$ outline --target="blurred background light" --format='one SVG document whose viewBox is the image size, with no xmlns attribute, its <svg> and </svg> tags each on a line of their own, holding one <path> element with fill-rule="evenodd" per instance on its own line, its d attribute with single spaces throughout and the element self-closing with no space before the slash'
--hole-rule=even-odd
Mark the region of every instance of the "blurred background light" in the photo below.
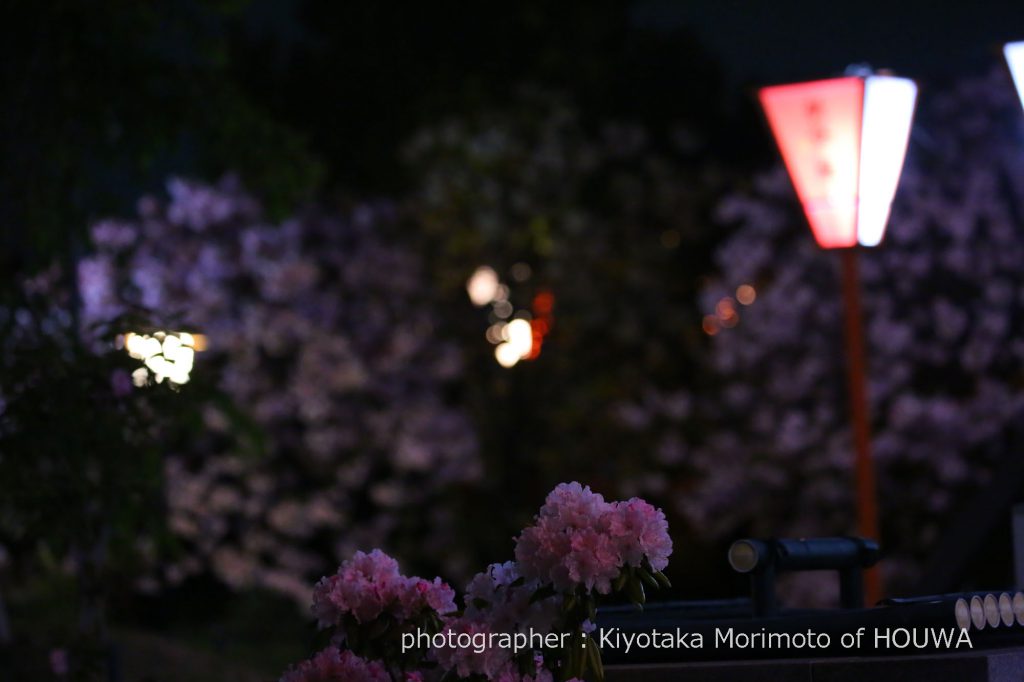
<svg viewBox="0 0 1024 682">
<path fill-rule="evenodd" d="M 522 357 L 514 345 L 509 342 L 503 342 L 495 348 L 495 358 L 502 367 L 510 368 L 517 364 Z"/>
<path fill-rule="evenodd" d="M 476 269 L 467 282 L 467 292 L 472 303 L 479 307 L 485 306 L 493 301 L 498 295 L 500 283 L 496 271 L 488 266 L 481 266 Z"/>
<path fill-rule="evenodd" d="M 756 299 L 756 290 L 751 284 L 743 284 L 738 287 L 736 291 L 736 300 L 743 305 L 751 305 Z"/>
<path fill-rule="evenodd" d="M 205 350 L 207 344 L 205 335 L 185 332 L 175 332 L 157 331 L 150 334 L 129 332 L 118 338 L 116 344 L 123 347 L 132 358 L 142 361 L 144 366 L 136 369 L 132 374 L 132 380 L 135 386 L 140 387 L 147 383 L 152 372 L 155 383 L 162 383 L 165 379 L 175 385 L 182 385 L 189 382 L 196 352 Z"/>
</svg>

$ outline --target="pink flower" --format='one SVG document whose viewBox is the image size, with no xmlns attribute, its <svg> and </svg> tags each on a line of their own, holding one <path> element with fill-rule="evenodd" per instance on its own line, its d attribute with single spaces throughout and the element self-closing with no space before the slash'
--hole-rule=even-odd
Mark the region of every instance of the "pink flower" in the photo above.
<svg viewBox="0 0 1024 682">
<path fill-rule="evenodd" d="M 540 516 L 557 518 L 566 525 L 587 526 L 594 519 L 606 513 L 608 509 L 608 504 L 600 494 L 592 492 L 589 486 L 583 486 L 577 482 L 559 484 L 548 495 L 540 511 Z"/>
<path fill-rule="evenodd" d="M 571 552 L 564 558 L 570 579 L 575 583 L 584 585 L 589 590 L 596 589 L 599 593 L 606 594 L 611 591 L 611 582 L 619 575 L 623 561 L 619 546 L 604 529 L 584 528 L 573 534 L 570 544 Z"/>
<path fill-rule="evenodd" d="M 610 593 L 612 583 L 626 565 L 640 566 L 645 556 L 654 569 L 661 570 L 667 565 L 672 546 L 664 513 L 637 497 L 625 502 L 609 503 L 588 488 L 574 482 L 558 485 L 548 496 L 538 515 L 534 525 L 524 530 L 517 540 L 515 553 L 524 576 L 552 584 L 559 591 L 573 590 L 577 585 L 604 594 Z"/>
<path fill-rule="evenodd" d="M 455 646 L 438 648 L 434 650 L 438 663 L 447 670 L 455 670 L 460 677 L 467 677 L 474 674 L 483 675 L 493 680 L 512 665 L 512 650 L 495 646 L 487 646 L 485 641 L 484 651 L 480 652 L 474 646 L 464 647 Z M 495 632 L 486 622 L 469 617 L 464 616 L 447 619 L 441 631 L 447 637 L 451 633 L 468 635 L 471 641 L 475 634 Z"/>
<path fill-rule="evenodd" d="M 387 612 L 401 619 L 408 619 L 429 608 L 442 615 L 455 610 L 454 590 L 438 578 L 432 582 L 419 578 L 401 576 L 395 560 L 378 549 L 369 553 L 357 552 L 352 558 L 341 565 L 335 575 L 322 578 L 314 588 L 312 611 L 321 628 L 339 624 L 345 614 L 352 614 L 358 623 L 366 623 Z"/>
<path fill-rule="evenodd" d="M 428 607 L 440 614 L 444 614 L 452 612 L 456 610 L 454 599 L 455 593 L 453 589 L 439 578 L 435 577 L 432 583 L 421 579 L 417 579 L 417 590 L 426 603 Z"/>
<path fill-rule="evenodd" d="M 624 560 L 631 566 L 640 566 L 643 558 L 647 558 L 652 568 L 662 570 L 667 566 L 669 557 L 672 551 L 672 542 L 668 532 L 668 523 L 663 512 L 641 499 L 635 497 L 627 501 L 614 503 L 614 512 L 611 519 L 611 531 L 619 545 Z"/>
<path fill-rule="evenodd" d="M 391 682 L 391 678 L 382 664 L 376 661 L 367 661 L 349 651 L 341 651 L 335 647 L 330 647 L 285 672 L 279 682 Z"/>
<path fill-rule="evenodd" d="M 324 628 L 338 623 L 341 618 L 342 610 L 337 599 L 334 598 L 335 584 L 341 580 L 338 575 L 322 577 L 314 587 L 313 596 L 312 613 L 317 620 L 319 627 Z"/>
<path fill-rule="evenodd" d="M 537 632 L 550 632 L 559 613 L 561 598 L 554 596 L 536 601 L 531 599 L 542 584 L 536 580 L 525 580 L 517 582 L 521 576 L 516 562 L 506 562 L 502 564 L 493 564 L 473 578 L 466 590 L 464 616 L 484 622 L 493 632 L 526 632 L 531 629 Z"/>
<path fill-rule="evenodd" d="M 514 584 L 520 577 L 515 563 L 493 564 L 473 578 L 467 590 L 465 612 L 460 616 L 446 619 L 441 633 L 467 633 L 470 637 L 478 633 L 506 633 L 525 632 L 530 629 L 543 633 L 552 631 L 553 623 L 559 614 L 560 597 L 552 597 L 531 603 L 531 597 L 540 585 L 536 580 Z M 538 670 L 537 677 L 521 676 L 513 657 L 513 651 L 507 648 L 486 646 L 483 652 L 476 651 L 476 647 L 442 647 L 434 651 L 437 660 L 444 669 L 456 671 L 459 676 L 483 675 L 492 680 L 513 680 L 517 682 L 552 682 L 548 672 L 542 668 L 543 659 L 539 654 L 533 659 Z"/>
<path fill-rule="evenodd" d="M 610 591 L 610 582 L 618 573 L 621 560 L 614 548 L 599 537 L 606 533 L 611 507 L 602 497 L 577 482 L 560 484 L 548 495 L 538 515 L 536 524 L 524 530 L 517 540 L 515 554 L 525 576 L 552 584 L 559 590 L 570 590 L 582 582 L 589 590 L 595 587 L 604 594 Z"/>
</svg>

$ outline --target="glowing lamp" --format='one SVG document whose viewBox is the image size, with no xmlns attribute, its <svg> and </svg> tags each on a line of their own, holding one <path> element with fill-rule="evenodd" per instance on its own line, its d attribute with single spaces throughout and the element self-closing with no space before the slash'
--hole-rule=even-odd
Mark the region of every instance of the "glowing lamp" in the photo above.
<svg viewBox="0 0 1024 682">
<path fill-rule="evenodd" d="M 817 242 L 823 249 L 877 245 L 882 240 L 904 161 L 917 94 L 916 84 L 908 79 L 879 75 L 846 77 L 762 88 L 759 98 Z"/>
<path fill-rule="evenodd" d="M 1024 41 L 1019 42 L 1009 43 L 1004 46 L 1004 53 L 1010 69 L 1012 77 L 1021 100 L 1022 105 L 1024 105 Z"/>
</svg>

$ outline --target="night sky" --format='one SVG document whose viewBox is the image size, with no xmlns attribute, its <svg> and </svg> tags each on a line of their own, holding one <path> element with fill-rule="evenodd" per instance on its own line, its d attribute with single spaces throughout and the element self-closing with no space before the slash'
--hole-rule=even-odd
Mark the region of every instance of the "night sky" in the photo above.
<svg viewBox="0 0 1024 682">
<path fill-rule="evenodd" d="M 841 72 L 850 62 L 866 62 L 875 68 L 888 68 L 904 75 L 921 78 L 938 78 L 963 73 L 972 73 L 987 67 L 1005 42 L 1024 39 L 1024 3 L 994 0 L 974 2 L 930 2 L 922 0 L 862 0 L 858 2 L 757 2 L 734 0 L 675 2 L 668 0 L 644 0 L 634 5 L 633 20 L 643 27 L 688 28 L 726 68 L 728 75 L 742 82 L 770 82 L 830 76 Z"/>
<path fill-rule="evenodd" d="M 570 93 L 583 110 L 598 119 L 632 119 L 655 128 L 666 121 L 687 121 L 718 139 L 712 150 L 718 158 L 774 158 L 751 93 L 764 84 L 838 76 L 851 63 L 863 63 L 916 79 L 924 92 L 958 76 L 980 73 L 1002 62 L 1001 44 L 1024 37 L 1024 3 L 989 1 L 945 4 L 918 0 L 863 0 L 859 2 L 758 2 L 731 0 L 655 0 L 545 3 L 528 0 L 504 5 L 477 5 L 441 0 L 422 7 L 371 2 L 335 3 L 319 0 L 285 3 L 258 0 L 248 7 L 244 39 L 235 44 L 246 89 L 281 120 L 307 133 L 343 185 L 392 190 L 399 175 L 392 164 L 378 161 L 394 158 L 398 144 L 423 120 L 436 120 L 454 111 L 510 104 L 517 83 L 532 82 Z"/>
<path fill-rule="evenodd" d="M 924 99 L 958 77 L 1002 67 L 1001 44 L 1024 37 L 1024 3 L 994 0 L 948 4 L 910 0 L 740 2 L 736 0 L 523 0 L 513 3 L 470 3 L 448 0 L 413 5 L 384 0 L 252 0 L 229 11 L 187 0 L 149 7 L 128 3 L 106 16 L 90 12 L 78 3 L 20 3 L 27 28 L 0 42 L 12 105 L 0 113 L 1 174 L 11 183 L 0 211 L 2 223 L 32 217 L 32 236 L 5 237 L 0 266 L 12 271 L 11 254 L 36 265 L 68 242 L 65 232 L 94 215 L 127 211 L 139 193 L 159 188 L 169 171 L 208 178 L 236 170 L 264 195 L 282 194 L 281 205 L 293 201 L 305 179 L 273 177 L 264 165 L 274 129 L 295 134 L 278 154 L 294 155 L 274 168 L 313 172 L 298 157 L 316 157 L 324 173 L 318 186 L 381 195 L 404 193 L 413 181 L 399 157 L 403 144 L 422 126 L 455 115 L 514 110 L 519 85 L 528 84 L 566 95 L 594 130 L 608 121 L 633 121 L 660 136 L 681 122 L 706 140 L 697 163 L 719 161 L 737 167 L 760 167 L 778 160 L 753 94 L 760 85 L 836 76 L 852 63 L 865 63 L 917 79 Z M 255 145 L 250 138 L 255 128 L 269 136 Z"/>
</svg>

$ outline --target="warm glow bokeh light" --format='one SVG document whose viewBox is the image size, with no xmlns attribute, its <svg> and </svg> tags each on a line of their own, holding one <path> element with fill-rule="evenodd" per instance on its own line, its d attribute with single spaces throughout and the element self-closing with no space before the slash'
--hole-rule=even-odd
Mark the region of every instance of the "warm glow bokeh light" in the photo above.
<svg viewBox="0 0 1024 682">
<path fill-rule="evenodd" d="M 128 332 L 118 341 L 131 357 L 143 361 L 143 365 L 132 372 L 133 384 L 139 387 L 146 385 L 151 372 L 157 384 L 167 380 L 172 384 L 183 385 L 189 381 L 194 362 L 195 353 L 206 349 L 206 336 L 197 334 L 157 331 L 150 334 Z"/>
<path fill-rule="evenodd" d="M 507 342 L 503 342 L 495 348 L 495 358 L 502 367 L 509 368 L 518 363 L 522 356 L 512 343 Z"/>
<path fill-rule="evenodd" d="M 532 349 L 533 339 L 532 329 L 529 321 L 522 319 L 514 319 L 503 329 L 503 336 L 510 345 L 514 348 L 521 358 L 527 357 Z"/>
<path fill-rule="evenodd" d="M 472 303 L 480 308 L 494 301 L 498 296 L 500 287 L 500 280 L 495 270 L 488 266 L 481 266 L 476 269 L 467 282 L 466 286 L 468 295 Z"/>
<path fill-rule="evenodd" d="M 491 310 L 488 316 L 490 323 L 485 333 L 486 340 L 494 345 L 495 358 L 502 367 L 511 368 L 521 360 L 533 360 L 539 357 L 544 340 L 551 330 L 553 323 L 554 296 L 550 291 L 542 290 L 535 294 L 530 310 L 516 310 L 511 299 L 512 292 L 509 286 L 501 281 L 497 271 L 488 266 L 479 266 L 466 282 L 467 293 L 474 304 L 481 307 L 491 305 Z M 515 281 L 524 281 L 532 277 L 532 269 L 528 264 L 520 262 L 511 267 Z"/>
<path fill-rule="evenodd" d="M 751 305 L 756 299 L 756 290 L 751 284 L 743 284 L 738 287 L 736 291 L 736 300 L 743 305 Z"/>
</svg>

